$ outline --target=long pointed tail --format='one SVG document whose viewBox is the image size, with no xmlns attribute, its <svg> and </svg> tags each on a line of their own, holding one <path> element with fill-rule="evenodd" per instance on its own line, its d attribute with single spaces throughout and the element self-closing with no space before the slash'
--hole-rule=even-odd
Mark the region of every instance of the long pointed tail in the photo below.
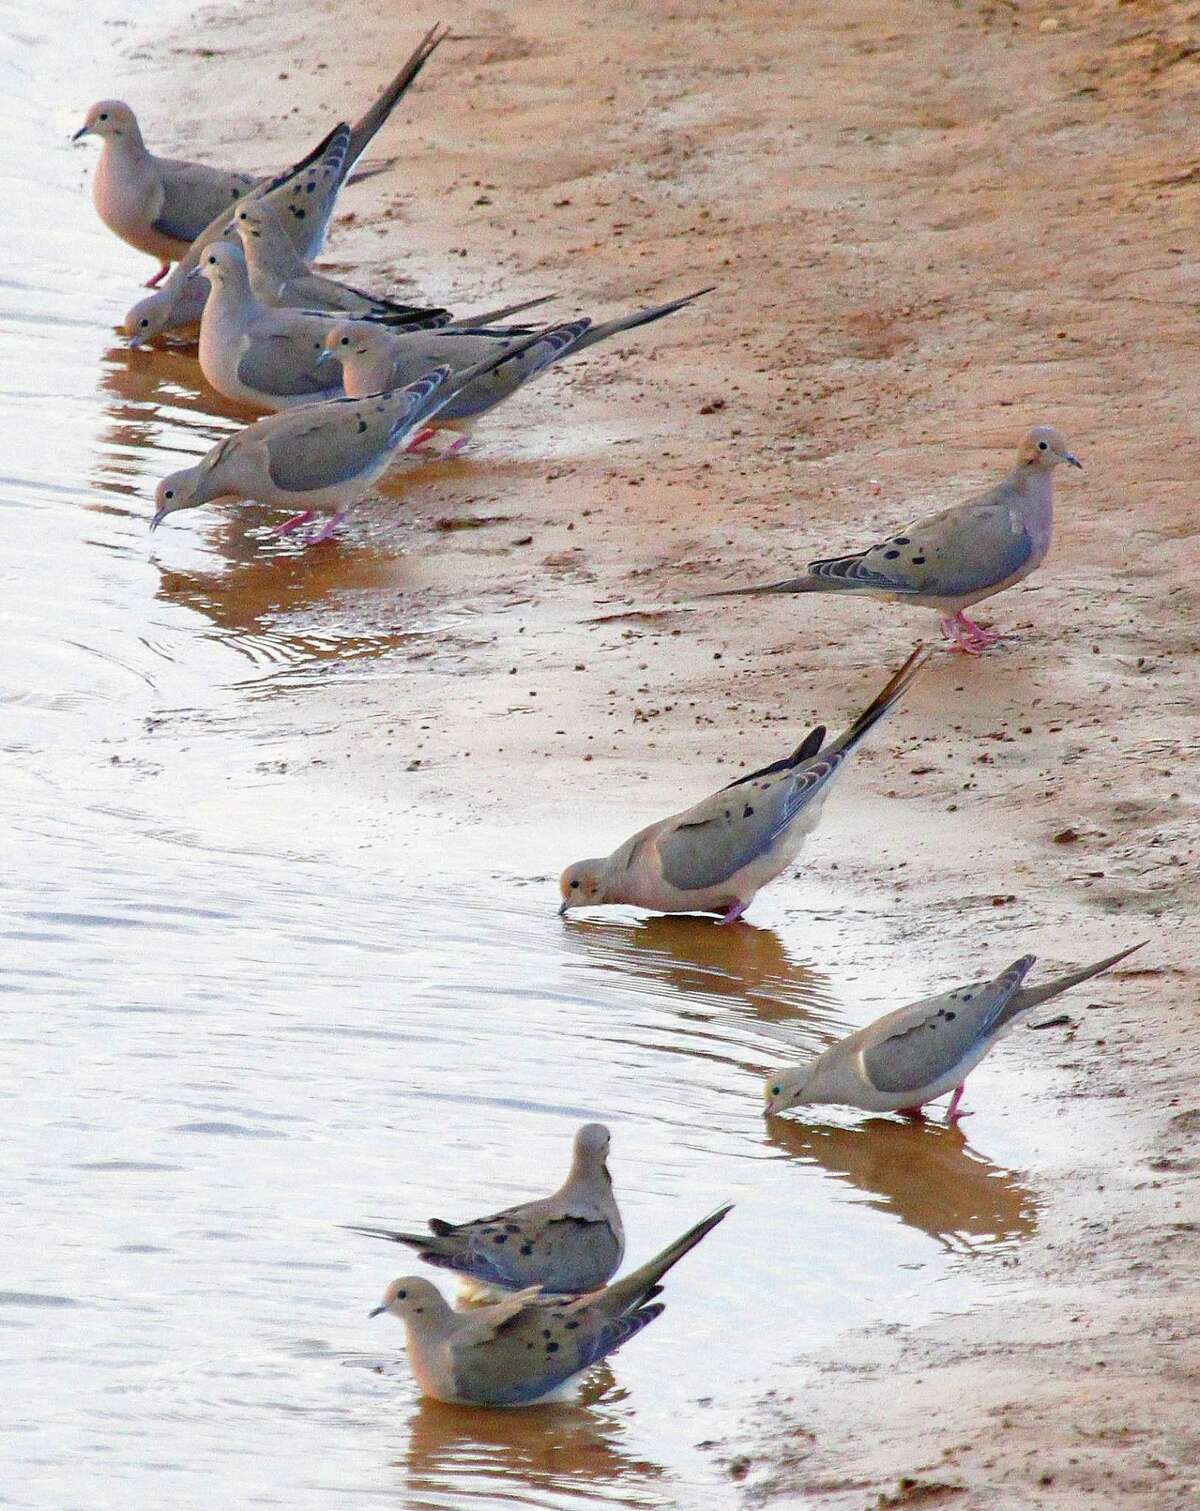
<svg viewBox="0 0 1200 1511">
<path fill-rule="evenodd" d="M 660 1279 L 725 1218 L 733 1208 L 733 1203 L 727 1203 L 696 1224 L 652 1259 L 608 1287 L 604 1295 L 605 1307 L 615 1314 L 624 1313 L 641 1305 L 658 1293 Z"/>
<path fill-rule="evenodd" d="M 1050 982 L 1033 987 L 1023 987 L 1010 998 L 1004 1016 L 1007 1022 L 1014 1018 L 1089 979 L 1108 970 L 1145 945 L 1148 941 L 1144 941 L 1110 956 L 1092 965 L 1062 976 Z"/>
<path fill-rule="evenodd" d="M 840 751 L 848 753 L 894 707 L 929 660 L 930 654 L 920 642 L 900 669 L 894 674 L 872 702 L 832 744 L 828 751 Z"/>
<path fill-rule="evenodd" d="M 727 598 L 738 596 L 752 596 L 772 594 L 797 594 L 801 593 L 827 591 L 829 586 L 823 579 L 807 574 L 802 576 L 771 583 L 742 588 L 720 590 L 696 595 L 696 601 Z"/>
<path fill-rule="evenodd" d="M 709 286 L 687 296 L 616 319 L 591 326 L 587 333 L 572 349 L 572 355 L 614 335 L 656 321 L 686 307 L 712 290 L 717 286 Z"/>
<path fill-rule="evenodd" d="M 428 31 L 401 69 L 386 87 L 376 101 L 351 128 L 350 148 L 343 176 L 349 172 L 396 105 L 417 77 L 432 54 L 449 33 L 439 22 Z"/>
<path fill-rule="evenodd" d="M 434 1252 L 439 1252 L 439 1243 L 436 1236 L 429 1234 L 413 1234 L 377 1227 L 358 1225 L 338 1225 L 342 1230 L 354 1232 L 358 1234 L 401 1244 L 420 1250 L 428 1249 Z"/>
<path fill-rule="evenodd" d="M 512 304 L 474 316 L 451 320 L 446 329 L 470 329 L 489 326 L 513 316 L 541 306 L 552 300 L 554 296 L 548 295 Z"/>
</svg>

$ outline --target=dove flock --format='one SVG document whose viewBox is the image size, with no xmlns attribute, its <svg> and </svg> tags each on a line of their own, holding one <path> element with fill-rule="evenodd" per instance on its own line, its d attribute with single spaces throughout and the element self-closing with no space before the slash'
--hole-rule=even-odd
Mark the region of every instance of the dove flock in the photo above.
<svg viewBox="0 0 1200 1511">
<path fill-rule="evenodd" d="M 338 122 L 293 165 L 268 175 L 157 156 L 130 106 L 111 98 L 92 105 L 74 138 L 98 137 L 101 153 L 91 181 L 94 208 L 113 234 L 159 263 L 122 325 L 134 348 L 197 325 L 200 368 L 213 390 L 264 414 L 157 484 L 151 530 L 173 514 L 215 502 L 251 500 L 288 512 L 271 533 L 288 536 L 318 517 L 307 545 L 330 541 L 349 511 L 404 451 L 418 456 L 444 431 L 452 454 L 466 444 L 479 420 L 561 359 L 691 307 L 710 287 L 606 321 L 527 322 L 542 297 L 471 316 L 341 282 L 314 270 L 340 191 L 362 168 L 363 154 L 449 33 L 435 25 L 356 123 Z M 421 1390 L 442 1401 L 481 1406 L 523 1406 L 550 1398 L 661 1315 L 662 1279 L 733 1210 L 728 1202 L 620 1279 L 627 1238 L 609 1170 L 610 1129 L 590 1122 L 576 1131 L 567 1176 L 555 1192 L 472 1220 L 430 1219 L 426 1232 L 354 1223 L 349 1231 L 398 1244 L 458 1283 L 457 1305 L 421 1275 L 394 1280 L 371 1315 L 389 1313 L 405 1324 L 412 1374 Z M 634 834 L 606 856 L 572 863 L 561 873 L 559 915 L 611 906 L 715 916 L 718 926 L 735 925 L 760 890 L 794 868 L 840 773 L 859 744 L 899 704 L 932 655 L 919 643 L 867 706 L 830 742 L 819 725 L 792 751 Z M 760 585 L 714 586 L 704 599 L 839 592 L 934 610 L 950 650 L 977 657 L 1008 637 L 971 619 L 966 611 L 1036 572 L 1052 545 L 1054 471 L 1082 466 L 1057 428 L 1038 424 L 1020 440 L 1013 469 L 991 488 L 850 553 L 808 560 L 798 574 Z M 995 976 L 902 1006 L 794 1066 L 770 1072 L 762 1086 L 767 1116 L 825 1104 L 913 1118 L 948 1095 L 947 1124 L 961 1119 L 964 1082 L 998 1042 L 1040 1004 L 1121 963 L 1139 944 L 1039 986 L 1024 986 L 1035 956 L 1026 954 Z"/>
</svg>

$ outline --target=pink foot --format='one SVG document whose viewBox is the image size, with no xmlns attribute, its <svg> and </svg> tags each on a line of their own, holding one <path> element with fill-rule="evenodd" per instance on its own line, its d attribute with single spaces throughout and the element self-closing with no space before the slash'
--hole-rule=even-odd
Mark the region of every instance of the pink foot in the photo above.
<svg viewBox="0 0 1200 1511">
<path fill-rule="evenodd" d="M 919 1104 L 918 1106 L 902 1108 L 898 1109 L 900 1115 L 913 1122 L 925 1122 L 926 1118 L 922 1108 Z"/>
<path fill-rule="evenodd" d="M 272 528 L 269 532 L 272 536 L 281 537 L 289 535 L 312 518 L 313 510 L 304 510 L 288 519 L 281 524 Z"/>
<path fill-rule="evenodd" d="M 944 637 L 954 641 L 950 651 L 979 656 L 993 644 L 1018 638 L 1014 635 L 1001 633 L 982 627 L 970 619 L 961 610 L 951 617 L 943 617 L 939 624 Z"/>
<path fill-rule="evenodd" d="M 945 1122 L 948 1126 L 953 1127 L 963 1118 L 972 1114 L 959 1110 L 964 1091 L 964 1084 L 960 1084 L 954 1091 L 947 1109 Z"/>
<path fill-rule="evenodd" d="M 730 924 L 741 918 L 749 904 L 739 901 L 729 905 L 718 921 L 718 926 Z"/>
<path fill-rule="evenodd" d="M 416 433 L 403 449 L 405 453 L 413 454 L 418 452 L 425 448 L 436 432 L 434 427 L 424 427 Z"/>
<path fill-rule="evenodd" d="M 469 438 L 465 435 L 459 435 L 443 453 L 444 458 L 451 458 L 459 454 L 468 443 Z"/>
<path fill-rule="evenodd" d="M 156 288 L 168 274 L 170 271 L 170 263 L 163 263 L 156 274 L 146 281 L 143 287 L 150 288 Z"/>
<path fill-rule="evenodd" d="M 339 510 L 317 531 L 306 541 L 306 546 L 310 547 L 325 543 L 330 540 L 347 517 L 348 510 Z"/>
</svg>

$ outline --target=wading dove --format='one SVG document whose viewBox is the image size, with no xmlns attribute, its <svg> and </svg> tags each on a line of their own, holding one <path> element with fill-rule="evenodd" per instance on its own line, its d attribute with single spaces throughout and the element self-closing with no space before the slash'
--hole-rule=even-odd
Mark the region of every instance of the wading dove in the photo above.
<svg viewBox="0 0 1200 1511">
<path fill-rule="evenodd" d="M 305 523 L 315 510 L 332 509 L 337 513 L 309 540 L 312 545 L 330 538 L 350 507 L 387 468 L 397 447 L 411 429 L 433 415 L 463 384 L 472 381 L 492 365 L 508 360 L 525 349 L 520 341 L 506 352 L 496 353 L 485 362 L 454 376 L 445 365 L 405 388 L 357 399 L 330 399 L 270 415 L 225 438 L 198 463 L 174 473 L 157 484 L 152 531 L 171 513 L 226 498 L 245 498 L 300 511 L 278 528 L 285 535 Z M 584 321 L 563 326 L 561 340 L 574 341 Z M 545 338 L 537 333 L 525 339 L 529 345 Z"/>
<path fill-rule="evenodd" d="M 792 866 L 818 821 L 830 786 L 859 742 L 899 701 L 928 658 L 920 644 L 874 700 L 832 744 L 822 749 L 825 727 L 815 728 L 793 754 L 735 781 L 693 807 L 646 827 L 607 857 L 576 862 L 560 876 L 561 916 L 571 908 L 613 904 L 630 904 L 665 913 L 717 912 L 725 924 L 740 918 L 758 890 Z"/>
<path fill-rule="evenodd" d="M 93 179 L 93 203 L 104 224 L 127 244 L 160 260 L 160 270 L 146 285 L 153 288 L 213 220 L 223 213 L 227 215 L 237 201 L 270 180 L 270 176 L 226 170 L 195 162 L 161 158 L 147 150 L 134 112 L 122 101 L 104 100 L 92 105 L 73 141 L 90 134 L 101 138 L 102 148 Z M 446 35 L 435 26 L 422 40 L 409 59 L 351 131 L 347 173 Z"/>
<path fill-rule="evenodd" d="M 1099 962 L 1038 987 L 1026 988 L 1021 984 L 1037 957 L 1024 955 L 995 978 L 936 995 L 892 1012 L 829 1047 L 807 1066 L 773 1072 L 764 1083 L 767 1113 L 777 1113 L 801 1104 L 838 1103 L 873 1112 L 899 1112 L 918 1118 L 923 1105 L 951 1091 L 946 1120 L 950 1125 L 966 1114 L 959 1111 L 965 1078 L 1019 1019 L 1038 1005 L 1107 970 L 1144 945 L 1144 941 Z"/>
<path fill-rule="evenodd" d="M 601 1288 L 618 1269 L 624 1252 L 624 1232 L 606 1161 L 611 1139 L 607 1127 L 593 1123 L 582 1126 L 575 1135 L 571 1167 L 565 1182 L 553 1195 L 467 1222 L 454 1224 L 431 1219 L 428 1234 L 411 1234 L 378 1227 L 352 1226 L 349 1230 L 413 1247 L 426 1263 L 457 1272 L 467 1293 L 520 1290 L 537 1284 L 544 1292 L 576 1294 Z"/>
<path fill-rule="evenodd" d="M 1037 569 L 1047 554 L 1052 536 L 1052 470 L 1061 463 L 1082 467 L 1057 429 L 1041 426 L 1030 429 L 1020 444 L 1015 468 L 1000 482 L 977 497 L 909 525 L 899 533 L 860 553 L 810 562 L 805 575 L 770 584 L 707 594 L 708 598 L 766 594 L 849 592 L 938 610 L 943 635 L 954 640 L 954 649 L 976 655 L 1006 637 L 978 625 L 963 610 L 1016 584 Z"/>
<path fill-rule="evenodd" d="M 656 1257 L 608 1287 L 569 1299 L 544 1298 L 536 1287 L 517 1292 L 495 1304 L 466 1311 L 453 1311 L 437 1288 L 421 1276 L 394 1280 L 371 1317 L 389 1312 L 405 1323 L 410 1364 L 417 1383 L 425 1394 L 447 1403 L 492 1406 L 522 1406 L 541 1400 L 619 1348 L 665 1310 L 654 1298 L 660 1294 L 662 1277 L 727 1215 L 732 1206 L 726 1204 L 689 1230 Z"/>
<path fill-rule="evenodd" d="M 457 369 L 480 361 L 497 341 L 511 340 L 511 333 L 502 331 L 440 330 L 424 333 L 395 331 L 373 322 L 341 321 L 325 337 L 327 352 L 341 364 L 343 389 L 350 397 L 405 384 L 434 364 L 446 363 Z M 447 454 L 461 449 L 478 419 L 565 356 L 574 355 L 614 335 L 658 320 L 683 308 L 711 290 L 707 289 L 618 319 L 592 325 L 573 346 L 566 348 L 535 345 L 520 359 L 496 369 L 456 395 L 455 399 L 438 413 L 437 425 L 415 436 L 407 449 L 419 450 L 439 428 L 460 432 Z"/>
</svg>

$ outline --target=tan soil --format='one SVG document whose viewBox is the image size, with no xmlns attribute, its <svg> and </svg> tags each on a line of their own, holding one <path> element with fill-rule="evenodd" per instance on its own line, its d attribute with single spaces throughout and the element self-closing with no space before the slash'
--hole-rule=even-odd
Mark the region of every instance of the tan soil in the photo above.
<svg viewBox="0 0 1200 1511">
<path fill-rule="evenodd" d="M 1036 944 L 1075 961 L 1147 936 L 1153 944 L 1099 995 L 1120 1010 L 1098 1021 L 1066 998 L 1075 1032 L 1017 1036 L 1012 1054 L 1053 1059 L 1069 1098 L 1111 1098 L 1119 1148 L 1062 1152 L 1041 1224 L 1019 1253 L 1032 1300 L 932 1326 L 852 1337 L 836 1357 L 815 1357 L 806 1394 L 770 1396 L 728 1453 L 739 1498 L 782 1506 L 1159 1507 L 1194 1504 L 1200 1489 L 1197 962 L 1197 504 L 1200 11 L 1193 5 L 887 0 L 812 3 L 532 0 L 454 8 L 453 31 L 386 137 L 399 168 L 348 195 L 327 262 L 382 283 L 399 274 L 457 308 L 554 291 L 564 312 L 610 313 L 718 282 L 699 308 L 563 368 L 481 427 L 471 451 L 360 509 L 347 542 L 302 573 L 306 592 L 358 587 L 364 616 L 446 626 L 446 638 L 411 647 L 422 729 L 394 742 L 360 733 L 398 715 L 383 693 L 355 687 L 356 772 L 386 842 L 417 817 L 483 854 L 502 840 L 547 878 L 576 852 L 560 853 L 562 826 L 609 839 L 713 784 L 719 765 L 779 755 L 811 721 L 855 711 L 934 621 L 868 602 L 792 599 L 694 605 L 699 590 L 778 577 L 813 555 L 851 546 L 997 477 L 1028 423 L 1059 424 L 1088 466 L 1059 480 L 1057 541 L 1046 569 L 983 613 L 1023 640 L 979 663 L 941 656 L 842 788 L 838 833 L 863 803 L 858 842 L 841 847 L 839 881 L 898 895 L 886 931 L 906 949 L 936 938 L 950 966 Z M 358 2 L 337 7 L 342 50 L 329 56 L 326 7 L 278 0 L 205 18 L 205 76 L 180 71 L 187 43 L 154 59 L 186 108 L 212 80 L 255 78 L 253 117 L 265 167 L 298 145 L 294 88 L 314 57 L 330 58 L 298 141 L 368 94 L 438 11 Z M 248 122 L 235 114 L 206 123 L 211 158 L 237 160 Z M 835 865 L 832 844 L 816 844 L 810 875 Z M 291 78 L 261 81 L 264 49 Z M 396 565 L 363 571 L 372 546 Z"/>
</svg>

